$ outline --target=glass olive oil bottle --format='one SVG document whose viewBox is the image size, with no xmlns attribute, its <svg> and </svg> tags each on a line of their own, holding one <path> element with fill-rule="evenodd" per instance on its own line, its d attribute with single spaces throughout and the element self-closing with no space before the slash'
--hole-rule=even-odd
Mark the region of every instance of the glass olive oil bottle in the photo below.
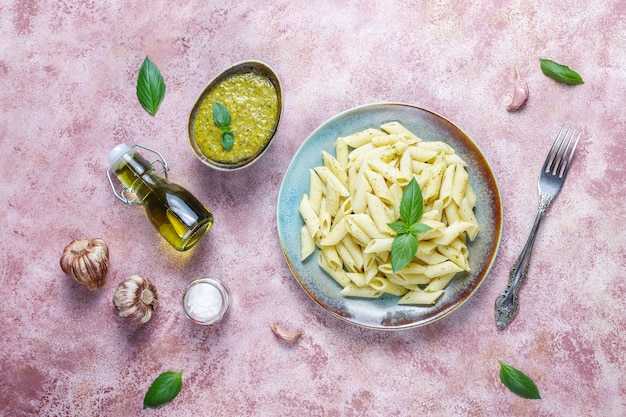
<svg viewBox="0 0 626 417">
<path fill-rule="evenodd" d="M 147 216 L 157 231 L 176 249 L 180 251 L 186 251 L 195 245 L 209 230 L 213 224 L 213 217 L 210 211 L 186 189 L 158 175 L 155 171 L 153 165 L 133 148 L 140 147 L 157 154 L 165 172 L 167 172 L 167 165 L 158 152 L 139 145 L 128 146 L 121 143 L 111 150 L 108 157 L 110 165 L 108 172 L 109 180 L 116 196 L 124 202 L 131 205 L 142 205 Z M 115 174 L 124 188 L 124 192 L 118 195 L 111 178 L 110 172 Z"/>
</svg>

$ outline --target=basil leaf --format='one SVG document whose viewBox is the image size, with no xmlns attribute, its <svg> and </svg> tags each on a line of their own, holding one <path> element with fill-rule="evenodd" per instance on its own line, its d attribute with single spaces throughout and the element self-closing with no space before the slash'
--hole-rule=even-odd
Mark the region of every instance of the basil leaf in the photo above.
<svg viewBox="0 0 626 417">
<path fill-rule="evenodd" d="M 212 109 L 213 117 L 215 124 L 222 129 L 229 128 L 231 121 L 231 116 L 229 112 L 224 105 L 218 102 L 215 102 Z"/>
<path fill-rule="evenodd" d="M 232 150 L 234 143 L 234 135 L 230 132 L 224 132 L 222 136 L 222 145 L 225 150 L 228 151 Z"/>
<path fill-rule="evenodd" d="M 396 235 L 392 243 L 391 254 L 391 263 L 393 272 L 399 271 L 411 262 L 417 252 L 418 246 L 418 239 L 413 233 L 405 233 Z"/>
<path fill-rule="evenodd" d="M 214 102 L 212 110 L 214 122 L 220 129 L 222 133 L 222 140 L 221 140 L 223 148 L 227 151 L 232 150 L 234 143 L 234 135 L 232 132 L 230 124 L 231 124 L 231 116 L 229 112 L 225 106 L 218 102 Z"/>
<path fill-rule="evenodd" d="M 567 66 L 559 64 L 551 60 L 545 59 L 540 59 L 540 64 L 542 72 L 547 76 L 555 80 L 555 81 L 569 85 L 573 85 L 580 84 L 584 83 L 581 76 L 576 72 L 572 70 Z"/>
<path fill-rule="evenodd" d="M 143 409 L 159 407 L 171 401 L 178 395 L 182 388 L 182 371 L 180 372 L 165 372 L 159 375 L 154 381 L 146 393 L 144 398 Z"/>
<path fill-rule="evenodd" d="M 410 233 L 415 234 L 419 234 L 424 233 L 432 229 L 431 227 L 425 224 L 421 223 L 415 223 L 411 225 L 410 224 L 409 229 Z"/>
<path fill-rule="evenodd" d="M 388 226 L 398 234 L 410 233 L 411 229 L 403 222 L 401 221 L 397 221 L 392 223 L 388 223 Z"/>
<path fill-rule="evenodd" d="M 540 395 L 536 386 L 532 379 L 520 371 L 511 366 L 505 364 L 500 361 L 500 378 L 502 383 L 512 392 L 523 398 L 532 399 L 541 399 Z"/>
<path fill-rule="evenodd" d="M 143 108 L 153 116 L 155 115 L 164 97 L 166 88 L 162 75 L 156 65 L 146 57 L 144 60 L 138 75 L 136 90 L 137 97 Z"/>
<path fill-rule="evenodd" d="M 405 267 L 415 256 L 418 246 L 417 234 L 426 232 L 431 229 L 428 225 L 418 223 L 423 214 L 424 206 L 423 197 L 419 185 L 414 176 L 403 192 L 400 207 L 400 213 L 401 221 L 392 222 L 387 225 L 397 233 L 392 243 L 391 254 L 391 263 L 393 272 L 396 272 Z"/>
<path fill-rule="evenodd" d="M 400 214 L 403 222 L 410 225 L 418 222 L 423 214 L 424 205 L 421 190 L 414 176 L 405 189 L 402 196 L 400 207 Z"/>
</svg>

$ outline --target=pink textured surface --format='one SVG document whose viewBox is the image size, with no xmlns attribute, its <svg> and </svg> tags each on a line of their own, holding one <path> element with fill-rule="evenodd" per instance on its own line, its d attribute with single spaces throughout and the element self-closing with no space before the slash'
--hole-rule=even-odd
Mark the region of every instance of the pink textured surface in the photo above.
<svg viewBox="0 0 626 417">
<path fill-rule="evenodd" d="M 196 416 L 504 416 L 623 416 L 626 412 L 626 281 L 625 186 L 626 6 L 622 0 L 553 2 L 533 1 L 476 2 L 358 1 L 178 1 L 122 2 L 8 0 L 0 6 L 0 195 L 0 224 L 6 236 L 0 243 L 0 416 Z M 399 332 L 378 332 L 351 326 L 325 313 L 301 290 L 285 263 L 276 232 L 276 200 L 282 176 L 294 152 L 315 127 L 334 114 L 357 105 L 382 101 L 406 102 L 428 108 L 452 120 L 472 137 L 490 161 L 500 186 L 504 207 L 504 233 L 499 255 L 487 282 L 460 310 L 431 326 Z M 196 161 L 186 142 L 187 113 L 204 84 L 227 66 L 244 59 L 263 59 L 279 73 L 284 89 L 285 112 L 276 140 L 264 158 L 243 172 L 213 172 Z M 172 168 L 170 178 L 191 190 L 214 211 L 216 222 L 208 237 L 189 253 L 178 254 L 153 232 L 140 209 L 123 206 L 112 194 L 105 175 L 108 150 L 119 142 L 140 143 L 161 150 Z M 538 235 L 528 281 L 522 291 L 522 310 L 511 326 L 500 332 L 494 324 L 493 305 L 530 230 L 536 209 L 536 176 L 549 146 L 564 123 L 584 127 L 584 136 L 564 189 L 551 208 Z M 72 239 L 102 236 L 111 246 L 110 280 L 101 291 L 88 293 L 59 270 L 61 249 Z M 229 288 L 234 303 L 224 322 L 214 327 L 199 327 L 185 318 L 179 301 L 186 283 L 200 276 L 219 276 Z M 111 300 L 116 284 L 132 273 L 153 279 L 162 299 L 153 320 L 143 327 L 127 323 L 114 313 Z M 155 118 L 140 108 L 135 93 L 136 75 L 145 55 L 158 64 L 167 85 L 167 94 Z M 184 387 L 178 398 L 161 409 L 141 411 L 143 395 L 159 372 L 183 370 Z M 498 380 L 498 359 L 521 369 L 535 380 L 544 399 L 531 402 L 511 394 Z M 538 58 L 550 58 L 579 71 L 586 83 L 572 87 L 559 84 L 541 74 Z M 512 93 L 515 66 L 529 83 L 530 99 L 520 112 L 505 111 Z M 297 344 L 290 346 L 276 340 L 269 327 L 270 321 L 305 332 Z"/>
</svg>

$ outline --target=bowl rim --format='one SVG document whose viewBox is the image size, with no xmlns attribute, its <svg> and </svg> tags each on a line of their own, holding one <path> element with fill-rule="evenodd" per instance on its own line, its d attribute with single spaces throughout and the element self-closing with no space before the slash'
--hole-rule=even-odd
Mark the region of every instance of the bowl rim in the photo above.
<svg viewBox="0 0 626 417">
<path fill-rule="evenodd" d="M 205 165 L 211 168 L 221 171 L 232 171 L 241 169 L 250 166 L 259 159 L 269 148 L 275 136 L 281 121 L 283 110 L 282 87 L 280 79 L 274 69 L 268 64 L 259 60 L 243 60 L 232 65 L 227 68 L 214 77 L 205 85 L 197 96 L 189 113 L 187 127 L 187 133 L 189 144 L 195 156 Z M 193 134 L 193 124 L 198 108 L 208 93 L 217 85 L 225 79 L 232 75 L 246 72 L 255 72 L 268 79 L 273 85 L 277 95 L 278 105 L 277 117 L 271 132 L 267 141 L 261 149 L 254 155 L 250 158 L 243 161 L 231 164 L 215 161 L 204 155 L 198 147 Z"/>
</svg>

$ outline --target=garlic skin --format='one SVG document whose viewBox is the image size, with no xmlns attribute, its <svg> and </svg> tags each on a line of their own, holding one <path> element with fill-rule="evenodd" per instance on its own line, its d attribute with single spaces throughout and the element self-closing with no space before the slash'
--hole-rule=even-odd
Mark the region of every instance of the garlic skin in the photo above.
<svg viewBox="0 0 626 417">
<path fill-rule="evenodd" d="M 285 329 L 274 323 L 270 323 L 270 327 L 274 333 L 276 337 L 286 342 L 290 343 L 294 343 L 301 337 L 302 333 L 301 331 L 292 331 Z"/>
<path fill-rule="evenodd" d="M 148 279 L 136 275 L 132 275 L 119 284 L 113 298 L 113 303 L 117 311 L 119 316 L 141 324 L 146 323 L 151 319 L 152 315 L 158 304 L 158 296 L 156 288 Z"/>
<path fill-rule="evenodd" d="M 108 247 L 105 241 L 99 238 L 90 238 L 92 239 L 74 240 L 66 246 L 60 259 L 60 263 L 61 269 L 73 279 L 78 282 L 86 286 L 89 291 L 93 291 L 102 288 L 106 283 L 109 264 Z"/>
<path fill-rule="evenodd" d="M 515 67 L 514 87 L 514 91 L 513 96 L 511 101 L 507 107 L 507 111 L 512 112 L 517 110 L 522 107 L 528 98 L 529 94 L 528 85 L 521 77 L 518 70 Z"/>
</svg>

